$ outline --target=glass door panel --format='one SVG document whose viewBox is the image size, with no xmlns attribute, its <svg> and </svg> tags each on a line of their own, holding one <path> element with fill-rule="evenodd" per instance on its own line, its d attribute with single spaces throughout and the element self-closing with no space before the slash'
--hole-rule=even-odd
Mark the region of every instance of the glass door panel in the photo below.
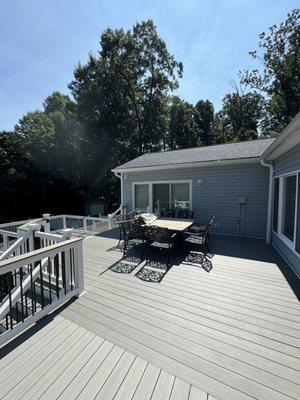
<svg viewBox="0 0 300 400">
<path fill-rule="evenodd" d="M 167 183 L 165 184 L 153 184 L 153 212 L 158 215 L 159 215 L 162 210 L 169 209 L 170 199 L 169 188 L 169 184 Z"/>
<path fill-rule="evenodd" d="M 171 208 L 176 210 L 181 209 L 190 209 L 190 203 L 189 184 L 187 183 L 173 183 L 171 186 Z"/>
<path fill-rule="evenodd" d="M 149 185 L 147 184 L 137 184 L 139 185 L 135 185 L 135 211 L 140 212 L 149 212 Z"/>
</svg>

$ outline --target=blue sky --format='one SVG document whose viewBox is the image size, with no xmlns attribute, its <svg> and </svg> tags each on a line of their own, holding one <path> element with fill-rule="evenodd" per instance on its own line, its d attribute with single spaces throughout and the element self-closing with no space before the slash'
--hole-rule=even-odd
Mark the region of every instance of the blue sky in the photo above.
<svg viewBox="0 0 300 400">
<path fill-rule="evenodd" d="M 43 100 L 55 90 L 68 93 L 67 85 L 71 81 L 74 68 L 78 61 L 85 62 L 89 52 L 96 52 L 99 48 L 99 34 L 108 27 L 129 29 L 135 22 L 150 18 L 154 20 L 160 35 L 165 41 L 170 52 L 184 64 L 184 75 L 177 94 L 186 100 L 193 103 L 200 99 L 210 99 L 218 111 L 223 96 L 232 90 L 231 81 L 237 78 L 238 70 L 255 66 L 247 52 L 256 49 L 259 34 L 274 23 L 279 23 L 285 19 L 287 13 L 299 5 L 299 0 L 117 0 L 1 0 L 0 7 L 0 129 L 11 129 L 27 111 L 41 108 Z"/>
</svg>

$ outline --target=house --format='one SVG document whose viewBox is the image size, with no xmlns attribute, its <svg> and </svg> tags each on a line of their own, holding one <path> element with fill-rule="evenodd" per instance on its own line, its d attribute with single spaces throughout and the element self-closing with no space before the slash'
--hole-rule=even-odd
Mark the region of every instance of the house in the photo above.
<svg viewBox="0 0 300 400">
<path fill-rule="evenodd" d="M 261 157 L 262 164 L 270 166 L 269 193 L 269 207 L 268 230 L 267 241 L 272 243 L 277 250 L 290 266 L 300 275 L 300 112 L 263 153 Z"/>
<path fill-rule="evenodd" d="M 211 231 L 216 234 L 261 238 L 271 242 L 296 272 L 300 275 L 300 201 L 296 201 L 300 194 L 299 186 L 300 158 L 300 115 L 299 113 L 276 139 L 272 138 L 208 146 L 204 147 L 145 154 L 117 167 L 112 171 L 121 179 L 121 205 L 128 210 L 147 211 L 159 214 L 162 209 L 172 209 L 187 208 L 193 211 L 195 220 L 205 223 L 211 215 L 215 215 L 215 221 Z"/>
</svg>

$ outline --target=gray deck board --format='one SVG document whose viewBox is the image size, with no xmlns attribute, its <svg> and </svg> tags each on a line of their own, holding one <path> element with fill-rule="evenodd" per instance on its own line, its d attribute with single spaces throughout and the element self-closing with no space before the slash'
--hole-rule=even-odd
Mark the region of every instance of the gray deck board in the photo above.
<svg viewBox="0 0 300 400">
<path fill-rule="evenodd" d="M 208 273 L 198 266 L 176 262 L 160 283 L 143 282 L 135 276 L 139 266 L 130 274 L 115 273 L 107 268 L 121 259 L 122 253 L 116 247 L 117 241 L 113 235 L 88 236 L 84 241 L 85 295 L 68 305 L 39 330 L 18 345 L 9 344 L 0 361 L 0 399 L 113 399 L 217 400 L 240 400 L 247 399 L 270 400 L 299 399 L 300 387 L 300 316 L 298 300 L 282 272 L 284 268 L 282 261 L 272 250 L 261 241 L 240 241 L 240 247 L 236 250 L 229 239 L 217 239 L 212 270 Z"/>
<path fill-rule="evenodd" d="M 189 382 L 218 399 L 248 398 L 269 399 L 297 398 L 300 388 L 300 322 L 299 303 L 277 264 L 279 259 L 272 255 L 270 250 L 262 249 L 262 261 L 258 253 L 256 259 L 226 255 L 226 251 L 213 257 L 213 270 L 209 273 L 196 266 L 181 264 L 173 266 L 160 284 L 143 282 L 134 276 L 138 268 L 130 274 L 118 274 L 106 269 L 122 257 L 121 252 L 114 248 L 118 242 L 113 238 L 94 236 L 85 240 L 84 247 L 86 295 L 66 309 L 62 314 L 67 318 L 91 329 L 120 346 L 182 380 Z M 261 241 L 257 241 L 257 251 L 266 246 Z"/>
</svg>

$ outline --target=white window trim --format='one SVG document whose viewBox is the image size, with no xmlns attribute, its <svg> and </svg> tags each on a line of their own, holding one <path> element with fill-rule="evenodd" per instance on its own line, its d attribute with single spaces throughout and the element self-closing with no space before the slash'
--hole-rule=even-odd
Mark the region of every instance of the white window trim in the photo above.
<svg viewBox="0 0 300 400">
<path fill-rule="evenodd" d="M 298 202 L 299 194 L 298 192 L 299 188 L 298 179 L 299 181 L 300 170 L 296 170 L 294 171 L 283 174 L 274 176 L 273 179 L 279 178 L 279 191 L 278 214 L 278 232 L 275 231 L 272 226 L 272 231 L 274 235 L 275 235 L 291 250 L 300 258 L 300 253 L 296 249 L 296 245 L 297 223 L 297 218 Z M 296 176 L 296 190 L 295 209 L 294 232 L 294 240 L 292 241 L 288 238 L 282 233 L 283 221 L 283 188 L 284 184 L 283 179 L 290 176 Z M 274 208 L 274 203 L 273 206 Z"/>
<path fill-rule="evenodd" d="M 132 206 L 134 211 L 135 209 L 135 186 L 138 185 L 149 185 L 149 211 L 153 213 L 153 185 L 156 184 L 169 184 L 169 188 L 170 200 L 171 202 L 171 184 L 181 183 L 185 183 L 189 184 L 189 198 L 190 208 L 189 208 L 192 212 L 193 208 L 193 201 L 192 203 L 193 198 L 192 194 L 193 194 L 192 184 L 192 180 L 166 180 L 162 181 L 147 181 L 133 182 L 132 185 Z"/>
</svg>

